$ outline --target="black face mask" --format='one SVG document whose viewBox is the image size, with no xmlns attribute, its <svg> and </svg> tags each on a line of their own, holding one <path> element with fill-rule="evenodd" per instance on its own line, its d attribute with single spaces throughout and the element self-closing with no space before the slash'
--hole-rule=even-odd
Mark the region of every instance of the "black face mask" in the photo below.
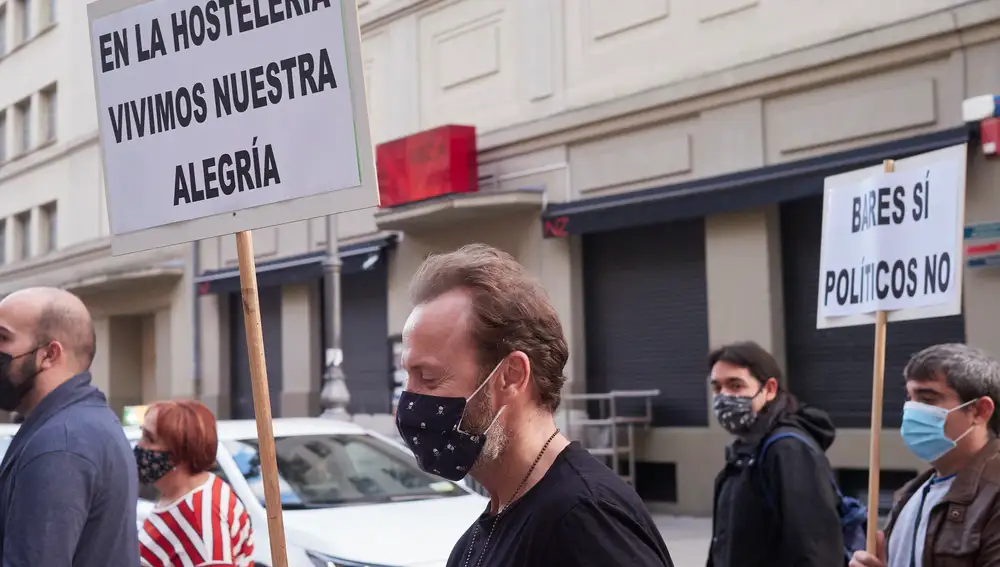
<svg viewBox="0 0 1000 567">
<path fill-rule="evenodd" d="M 469 398 L 444 397 L 412 393 L 404 390 L 401 394 L 396 415 L 396 426 L 405 443 L 413 453 L 421 469 L 432 474 L 457 482 L 464 478 L 478 459 L 486 443 L 488 430 L 497 422 L 499 411 L 486 430 L 480 433 L 466 433 L 460 427 L 470 400 L 481 391 L 493 377 L 500 365 L 498 365 Z"/>
<path fill-rule="evenodd" d="M 161 479 L 174 468 L 170 460 L 168 452 L 162 451 L 157 451 L 144 448 L 136 444 L 134 450 L 140 483 L 148 485 L 153 484 Z"/>
<path fill-rule="evenodd" d="M 9 412 L 16 410 L 27 395 L 34 389 L 37 379 L 38 372 L 37 367 L 33 359 L 25 363 L 18 374 L 18 384 L 13 381 L 13 361 L 21 357 L 32 355 L 42 347 L 36 347 L 31 350 L 18 356 L 14 356 L 8 353 L 0 352 L 0 409 Z"/>
</svg>

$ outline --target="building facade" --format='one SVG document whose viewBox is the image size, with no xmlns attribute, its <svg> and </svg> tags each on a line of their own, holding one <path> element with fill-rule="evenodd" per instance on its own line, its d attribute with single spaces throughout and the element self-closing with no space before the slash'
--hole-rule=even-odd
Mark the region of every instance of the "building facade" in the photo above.
<svg viewBox="0 0 1000 567">
<path fill-rule="evenodd" d="M 384 413 L 391 407 L 393 346 L 408 314 L 407 281 L 425 256 L 472 242 L 487 242 L 513 254 L 547 286 L 569 335 L 572 357 L 567 373 L 573 392 L 658 388 L 652 430 L 640 440 L 637 488 L 653 508 L 701 515 L 710 512 L 712 486 L 728 437 L 712 420 L 704 353 L 728 341 L 753 339 L 776 353 L 788 372 L 787 385 L 806 402 L 828 410 L 841 431 L 829 454 L 846 490 L 862 496 L 867 480 L 873 329 L 815 330 L 823 177 L 963 142 L 971 136 L 959 113 L 964 98 L 1000 90 L 1000 2 L 928 0 L 898 3 L 743 0 L 588 2 L 562 0 L 367 1 L 360 5 L 373 138 L 380 143 L 445 124 L 471 124 L 478 128 L 480 192 L 340 216 L 337 229 L 344 245 L 361 251 L 343 284 L 345 363 L 355 413 Z M 263 295 L 269 376 L 277 376 L 279 414 L 316 413 L 323 351 L 321 254 L 327 220 L 316 219 L 256 232 L 273 287 Z M 931 343 L 964 340 L 1000 354 L 1000 334 L 991 323 L 1000 313 L 1000 271 L 966 270 L 964 315 L 889 326 L 881 486 L 890 491 L 922 466 L 906 451 L 897 432 L 903 399 L 901 368 L 909 354 Z M 217 406 L 247 412 L 248 383 L 238 344 L 242 329 L 230 286 L 226 292 L 201 294 L 203 391 Z M 1000 220 L 1000 168 L 970 144 L 966 222 Z M 236 253 L 232 236 L 200 245 L 201 262 L 211 279 L 235 278 Z"/>
<path fill-rule="evenodd" d="M 80 295 L 94 315 L 99 348 L 92 370 L 94 382 L 106 392 L 115 409 L 159 398 L 194 394 L 193 324 L 192 245 L 111 258 L 107 213 L 105 206 L 85 3 L 56 0 L 0 0 L 0 296 L 28 286 L 49 285 L 64 287 Z"/>
<path fill-rule="evenodd" d="M 970 140 L 959 111 L 965 97 L 1000 91 L 1000 0 L 917 0 L 901 3 L 741 0 L 674 2 L 667 0 L 359 0 L 373 138 L 380 143 L 449 123 L 477 126 L 481 190 L 398 207 L 342 214 L 335 221 L 343 264 L 344 364 L 356 414 L 385 414 L 391 410 L 395 344 L 409 310 L 407 282 L 425 256 L 472 242 L 493 244 L 517 256 L 547 287 L 567 331 L 572 355 L 567 371 L 572 392 L 658 388 L 652 430 L 640 438 L 637 488 L 652 506 L 669 512 L 706 514 L 728 436 L 712 420 L 704 354 L 713 346 L 749 338 L 776 352 L 787 372 L 787 385 L 806 402 L 828 410 L 840 429 L 829 454 L 848 492 L 866 487 L 873 331 L 865 327 L 815 331 L 823 177 Z M 233 236 L 120 258 L 110 258 L 97 143 L 84 6 L 57 1 L 55 18 L 20 41 L 20 6 L 29 6 L 34 22 L 48 22 L 41 0 L 0 0 L 0 25 L 7 48 L 0 60 L 0 91 L 5 157 L 0 158 L 0 214 L 5 220 L 0 292 L 40 282 L 68 286 L 82 295 L 97 315 L 102 345 L 94 375 L 117 402 L 196 394 L 225 417 L 248 417 L 252 409 Z M 318 414 L 325 333 L 323 263 L 328 218 L 254 231 L 267 365 L 275 416 Z M 1000 271 L 985 269 L 965 272 L 965 313 L 956 317 L 889 326 L 882 449 L 883 489 L 897 485 L 922 465 L 906 451 L 897 432 L 903 396 L 900 370 L 908 354 L 933 342 L 968 341 L 1000 355 L 1000 332 L 990 323 L 1000 317 Z M 966 222 L 1000 221 L 1000 168 L 970 144 Z M 54 251 L 42 246 L 50 218 L 57 218 Z M 49 107 L 57 108 L 53 141 L 36 141 L 48 133 Z M 32 143 L 25 146 L 22 116 L 30 116 Z M 29 227 L 30 245 L 23 245 L 21 225 Z M 47 214 L 53 200 L 63 215 Z"/>
</svg>

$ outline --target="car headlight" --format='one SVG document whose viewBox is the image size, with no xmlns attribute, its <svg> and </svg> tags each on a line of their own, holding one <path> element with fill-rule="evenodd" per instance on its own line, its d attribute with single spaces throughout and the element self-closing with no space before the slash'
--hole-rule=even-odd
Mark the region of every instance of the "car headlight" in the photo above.
<svg viewBox="0 0 1000 567">
<path fill-rule="evenodd" d="M 306 554 L 315 567 L 390 567 L 388 566 L 376 565 L 334 558 L 321 553 L 306 550 Z"/>
</svg>

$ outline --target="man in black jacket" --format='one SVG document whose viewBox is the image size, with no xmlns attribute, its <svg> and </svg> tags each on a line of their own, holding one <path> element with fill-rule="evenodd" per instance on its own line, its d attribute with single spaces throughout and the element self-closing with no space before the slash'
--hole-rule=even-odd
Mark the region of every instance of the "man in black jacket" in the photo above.
<svg viewBox="0 0 1000 567">
<path fill-rule="evenodd" d="M 824 454 L 835 438 L 834 426 L 825 412 L 801 405 L 781 385 L 781 370 L 772 355 L 754 342 L 741 342 L 719 348 L 709 355 L 710 384 L 714 393 L 713 408 L 720 425 L 737 438 L 726 450 L 726 463 L 715 483 L 713 533 L 707 567 L 755 567 L 759 566 L 844 567 L 845 555 L 836 491 L 831 480 L 831 468 Z M 762 449 L 769 438 L 784 433 L 794 434 L 774 441 L 761 458 Z"/>
</svg>

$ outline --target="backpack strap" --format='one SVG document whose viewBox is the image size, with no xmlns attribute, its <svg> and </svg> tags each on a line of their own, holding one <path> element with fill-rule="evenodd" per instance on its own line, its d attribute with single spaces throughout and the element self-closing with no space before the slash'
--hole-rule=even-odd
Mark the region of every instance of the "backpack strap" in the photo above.
<svg viewBox="0 0 1000 567">
<path fill-rule="evenodd" d="M 762 464 L 767 451 L 774 443 L 782 439 L 789 438 L 797 439 L 804 443 L 814 454 L 819 455 L 823 453 L 815 446 L 814 442 L 802 434 L 794 431 L 785 431 L 777 433 L 766 438 L 763 442 L 757 456 L 757 460 L 758 464 Z M 839 502 L 843 497 L 838 484 L 834 475 L 832 467 L 828 467 L 828 472 L 830 481 L 834 489 Z"/>
</svg>

